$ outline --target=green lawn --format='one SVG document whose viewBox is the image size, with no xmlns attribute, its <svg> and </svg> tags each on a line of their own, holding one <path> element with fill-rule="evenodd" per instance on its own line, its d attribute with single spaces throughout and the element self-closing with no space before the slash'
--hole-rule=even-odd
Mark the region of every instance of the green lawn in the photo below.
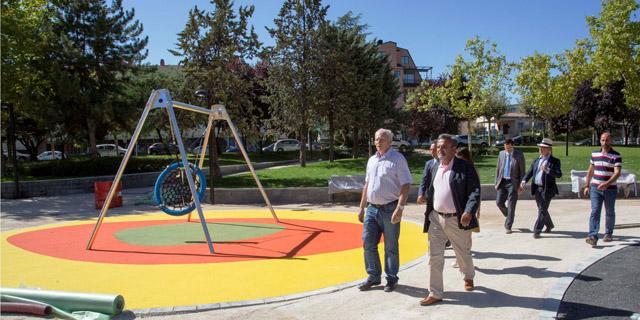
<svg viewBox="0 0 640 320">
<path fill-rule="evenodd" d="M 366 162 L 366 158 L 344 159 L 330 163 L 325 161 L 308 164 L 305 168 L 298 166 L 268 170 L 259 170 L 258 174 L 263 185 L 269 188 L 296 187 L 320 187 L 327 186 L 328 179 L 333 175 L 364 175 Z M 559 182 L 570 182 L 570 170 L 586 170 L 589 164 L 590 154 L 597 147 L 570 146 L 568 157 L 564 155 L 564 146 L 557 146 L 554 151 L 554 155 L 560 159 L 562 164 L 563 176 Z M 494 182 L 495 168 L 497 160 L 497 156 L 484 156 L 479 159 L 475 159 L 475 163 L 480 175 L 481 183 L 490 184 Z M 640 147 L 616 147 L 623 157 L 623 168 L 640 175 Z M 250 174 L 242 174 L 223 178 L 216 182 L 214 186 L 224 188 L 255 187 L 255 183 Z M 415 185 L 419 184 L 421 178 L 425 160 L 430 159 L 421 155 L 415 154 L 407 158 Z M 534 146 L 518 147 L 524 152 L 528 171 L 530 163 L 538 156 L 538 148 Z"/>
</svg>

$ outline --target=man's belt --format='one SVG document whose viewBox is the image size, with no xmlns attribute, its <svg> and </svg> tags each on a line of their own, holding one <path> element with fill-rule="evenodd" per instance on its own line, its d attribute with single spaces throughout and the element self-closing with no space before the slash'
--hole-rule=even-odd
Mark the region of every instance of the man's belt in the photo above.
<svg viewBox="0 0 640 320">
<path fill-rule="evenodd" d="M 394 201 L 384 204 L 376 204 L 370 203 L 368 204 L 376 208 L 380 208 L 385 207 L 392 204 L 397 203 L 398 200 L 394 200 Z"/>
<path fill-rule="evenodd" d="M 444 216 L 445 217 L 450 217 L 455 216 L 458 214 L 454 212 L 455 213 L 448 213 L 440 212 L 436 210 L 432 210 L 435 212 L 440 215 Z"/>
</svg>

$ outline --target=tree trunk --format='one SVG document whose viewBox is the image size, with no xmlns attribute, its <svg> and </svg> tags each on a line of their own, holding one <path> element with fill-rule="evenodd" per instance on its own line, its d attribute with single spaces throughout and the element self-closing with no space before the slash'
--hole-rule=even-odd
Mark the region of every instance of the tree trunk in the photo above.
<svg viewBox="0 0 640 320">
<path fill-rule="evenodd" d="M 306 143 L 307 137 L 306 132 L 307 134 L 308 129 L 306 125 L 302 125 L 300 132 L 301 143 L 299 153 L 299 158 L 300 166 L 302 167 L 306 167 Z"/>
<path fill-rule="evenodd" d="M 491 136 L 492 132 L 491 127 L 491 122 L 490 117 L 487 117 L 488 125 L 488 144 L 489 146 L 493 145 L 491 143 Z"/>
<path fill-rule="evenodd" d="M 371 137 L 373 136 L 371 127 L 370 129 L 369 127 L 368 134 L 368 138 L 367 136 L 368 144 L 368 157 L 370 158 L 373 154 L 373 146 Z"/>
<path fill-rule="evenodd" d="M 569 128 L 567 125 L 565 144 L 565 155 L 567 156 L 570 154 L 568 153 L 569 147 Z"/>
<path fill-rule="evenodd" d="M 209 144 L 210 147 L 209 152 L 209 158 L 210 164 L 209 166 L 210 170 L 213 170 L 213 177 L 216 179 L 221 179 L 222 177 L 218 159 L 218 147 L 216 131 L 216 124 L 214 123 L 212 131 L 211 129 Z"/>
<path fill-rule="evenodd" d="M 353 144 L 352 147 L 352 159 L 355 159 L 357 156 L 357 142 L 358 134 L 359 132 L 357 127 L 352 127 L 352 131 L 351 129 L 352 135 Z"/>
<path fill-rule="evenodd" d="M 334 133 L 335 129 L 334 124 L 334 114 L 333 112 L 329 112 L 328 116 L 329 126 L 329 161 L 332 162 L 335 160 L 334 147 Z"/>
<path fill-rule="evenodd" d="M 89 137 L 89 143 L 90 153 L 92 158 L 97 158 L 98 156 L 96 145 L 96 126 L 93 120 L 88 118 L 87 119 L 86 123 L 87 125 L 87 129 Z"/>
<path fill-rule="evenodd" d="M 472 144 L 471 125 L 471 121 L 473 121 L 469 119 L 467 122 L 467 126 L 468 132 L 467 137 L 468 135 L 468 148 L 470 159 L 472 162 L 473 160 L 472 148 Z"/>
</svg>

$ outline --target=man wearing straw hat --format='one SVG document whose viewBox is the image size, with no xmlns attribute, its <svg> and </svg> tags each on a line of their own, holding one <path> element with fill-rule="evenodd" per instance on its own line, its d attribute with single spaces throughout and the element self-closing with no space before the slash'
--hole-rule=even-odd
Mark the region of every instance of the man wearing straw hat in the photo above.
<svg viewBox="0 0 640 320">
<path fill-rule="evenodd" d="M 529 170 L 521 182 L 521 188 L 532 178 L 531 191 L 536 201 L 538 209 L 538 216 L 533 228 L 533 238 L 539 239 L 544 225 L 546 227 L 545 232 L 548 233 L 555 227 L 548 211 L 549 206 L 552 198 L 559 192 L 556 183 L 556 179 L 562 177 L 561 164 L 559 159 L 552 156 L 552 140 L 548 138 L 544 138 L 541 143 L 538 144 L 540 157 L 533 162 Z"/>
</svg>

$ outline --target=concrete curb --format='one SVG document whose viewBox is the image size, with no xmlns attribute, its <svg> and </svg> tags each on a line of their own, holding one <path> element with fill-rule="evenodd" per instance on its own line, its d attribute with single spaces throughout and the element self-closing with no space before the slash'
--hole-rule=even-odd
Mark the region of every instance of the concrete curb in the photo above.
<svg viewBox="0 0 640 320">
<path fill-rule="evenodd" d="M 557 319 L 557 315 L 561 303 L 565 293 L 576 277 L 589 267 L 594 264 L 613 253 L 626 247 L 634 242 L 625 241 L 617 245 L 602 250 L 583 261 L 575 265 L 560 278 L 552 288 L 546 298 L 545 297 L 539 317 L 540 320 L 553 320 Z"/>
<path fill-rule="evenodd" d="M 140 309 L 128 310 L 139 316 L 152 316 L 199 312 L 241 307 L 262 305 L 297 300 L 318 295 L 329 294 L 356 286 L 366 280 L 366 277 L 361 279 L 337 285 L 296 294 L 262 299 L 225 302 L 187 306 L 179 306 L 158 308 Z M 403 271 L 416 266 L 425 260 L 427 256 L 426 254 L 418 258 L 408 262 L 400 266 L 399 271 Z M 405 221 L 418 225 L 423 225 L 420 223 L 409 220 Z"/>
</svg>

